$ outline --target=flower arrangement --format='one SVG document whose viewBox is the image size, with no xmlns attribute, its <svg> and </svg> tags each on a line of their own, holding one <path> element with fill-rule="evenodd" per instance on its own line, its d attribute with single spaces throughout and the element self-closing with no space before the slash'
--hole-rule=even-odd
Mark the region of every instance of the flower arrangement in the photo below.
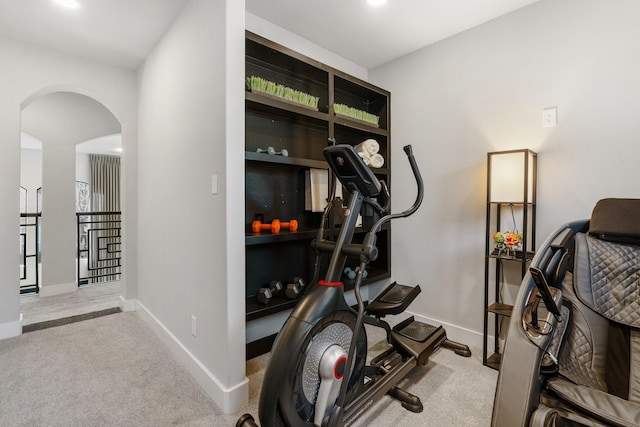
<svg viewBox="0 0 640 427">
<path fill-rule="evenodd" d="M 502 255 L 505 251 L 507 255 L 511 253 L 511 251 L 521 248 L 522 244 L 523 234 L 518 232 L 503 232 L 499 231 L 493 234 L 493 239 L 496 245 L 496 249 L 498 250 L 498 255 Z"/>
</svg>

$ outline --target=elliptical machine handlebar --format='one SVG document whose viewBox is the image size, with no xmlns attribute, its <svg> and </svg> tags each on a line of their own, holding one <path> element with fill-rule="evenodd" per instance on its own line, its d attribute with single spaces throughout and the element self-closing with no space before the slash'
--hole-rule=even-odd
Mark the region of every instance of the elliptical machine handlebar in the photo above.
<svg viewBox="0 0 640 427">
<path fill-rule="evenodd" d="M 412 170 L 417 186 L 418 190 L 416 199 L 411 207 L 400 213 L 390 214 L 383 217 L 378 220 L 371 229 L 371 233 L 377 233 L 381 228 L 383 224 L 394 219 L 407 217 L 415 213 L 422 203 L 424 195 L 424 185 L 422 177 L 413 153 L 412 146 L 409 145 L 402 147 L 406 154 Z"/>
<path fill-rule="evenodd" d="M 413 153 L 411 145 L 407 145 L 402 149 L 404 149 L 411 167 L 417 186 L 417 195 L 415 200 L 411 207 L 404 211 L 399 213 L 385 215 L 375 223 L 365 237 L 363 241 L 362 247 L 367 249 L 366 251 L 362 251 L 361 260 L 363 256 L 369 256 L 370 261 L 374 260 L 377 255 L 376 242 L 377 244 L 377 234 L 381 229 L 384 224 L 394 219 L 403 218 L 407 217 L 415 213 L 422 203 L 424 195 L 424 185 L 422 177 Z"/>
</svg>

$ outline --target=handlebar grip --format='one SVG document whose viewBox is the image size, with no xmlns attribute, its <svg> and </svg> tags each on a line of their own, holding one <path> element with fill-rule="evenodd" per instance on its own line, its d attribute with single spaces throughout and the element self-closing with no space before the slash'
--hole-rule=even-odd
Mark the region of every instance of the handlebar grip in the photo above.
<svg viewBox="0 0 640 427">
<path fill-rule="evenodd" d="M 383 224 L 393 219 L 407 217 L 413 214 L 419 207 L 423 201 L 424 193 L 424 185 L 422 177 L 415 158 L 413 154 L 412 145 L 407 145 L 402 148 L 406 154 L 417 185 L 417 196 L 412 206 L 408 209 L 400 213 L 393 214 L 389 214 L 379 219 L 373 226 L 368 234 L 374 234 L 378 232 Z"/>
</svg>

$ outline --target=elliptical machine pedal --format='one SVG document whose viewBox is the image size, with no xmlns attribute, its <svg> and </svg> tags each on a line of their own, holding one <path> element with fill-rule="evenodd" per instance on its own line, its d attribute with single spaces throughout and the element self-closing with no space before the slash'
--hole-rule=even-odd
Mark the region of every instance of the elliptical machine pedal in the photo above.
<svg viewBox="0 0 640 427">
<path fill-rule="evenodd" d="M 403 312 L 415 299 L 421 291 L 420 285 L 414 287 L 403 285 L 394 282 L 384 289 L 365 309 L 367 314 L 380 318 L 389 315 L 395 315 Z"/>
<path fill-rule="evenodd" d="M 389 342 L 404 349 L 407 354 L 415 356 L 422 365 L 426 364 L 430 355 L 441 346 L 451 349 L 460 356 L 471 357 L 471 352 L 468 346 L 448 339 L 442 326 L 437 327 L 414 319 L 413 316 L 394 327 L 392 331 L 387 331 Z M 420 293 L 421 289 L 419 285 L 414 287 L 400 284 L 393 282 L 378 295 L 366 308 L 366 313 L 379 319 L 387 315 L 396 315 L 404 312 Z M 377 322 L 367 322 L 375 324 Z"/>
</svg>

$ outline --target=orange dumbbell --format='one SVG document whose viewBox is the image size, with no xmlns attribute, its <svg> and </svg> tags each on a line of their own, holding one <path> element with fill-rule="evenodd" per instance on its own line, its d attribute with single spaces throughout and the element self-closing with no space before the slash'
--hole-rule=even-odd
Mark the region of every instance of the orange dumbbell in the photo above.
<svg viewBox="0 0 640 427">
<path fill-rule="evenodd" d="M 273 233 L 279 233 L 281 229 L 288 229 L 291 231 L 296 231 L 298 228 L 298 224 L 297 220 L 291 220 L 288 222 L 282 222 L 278 219 L 274 219 L 271 224 L 262 223 L 261 221 L 257 220 L 253 221 L 252 226 L 253 232 L 258 233 L 263 230 L 269 230 Z"/>
</svg>

